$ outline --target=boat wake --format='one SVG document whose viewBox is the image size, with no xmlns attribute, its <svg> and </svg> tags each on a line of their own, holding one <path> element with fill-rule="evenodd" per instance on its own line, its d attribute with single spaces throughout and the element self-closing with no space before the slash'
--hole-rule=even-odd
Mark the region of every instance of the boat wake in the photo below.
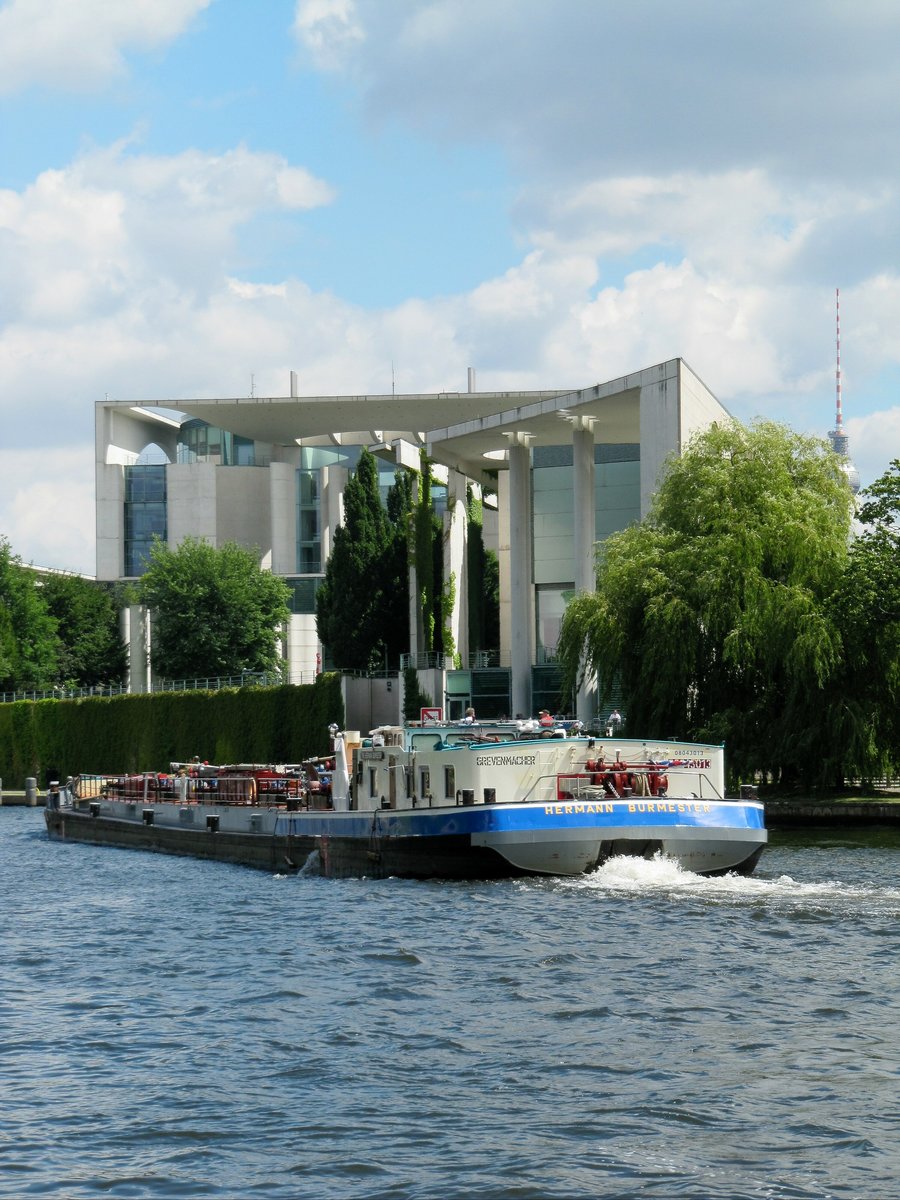
<svg viewBox="0 0 900 1200">
<path fill-rule="evenodd" d="M 851 910 L 861 914 L 877 909 L 879 913 L 900 916 L 900 888 L 846 883 L 839 880 L 799 881 L 786 874 L 767 876 L 759 871 L 750 877 L 733 874 L 715 877 L 700 876 L 682 868 L 674 860 L 658 855 L 649 860 L 637 857 L 617 856 L 589 875 L 558 881 L 558 886 L 614 895 L 661 895 L 698 899 L 713 904 L 765 905 L 771 902 L 781 908 L 792 907 L 798 910 L 846 913 Z"/>
</svg>

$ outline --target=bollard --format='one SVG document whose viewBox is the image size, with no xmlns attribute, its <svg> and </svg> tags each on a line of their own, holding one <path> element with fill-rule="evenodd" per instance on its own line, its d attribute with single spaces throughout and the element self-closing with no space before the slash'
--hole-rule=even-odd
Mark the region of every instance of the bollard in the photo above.
<svg viewBox="0 0 900 1200">
<path fill-rule="evenodd" d="M 25 796 L 27 805 L 32 806 L 36 806 L 37 802 L 37 783 L 35 777 L 28 777 L 25 781 Z"/>
</svg>

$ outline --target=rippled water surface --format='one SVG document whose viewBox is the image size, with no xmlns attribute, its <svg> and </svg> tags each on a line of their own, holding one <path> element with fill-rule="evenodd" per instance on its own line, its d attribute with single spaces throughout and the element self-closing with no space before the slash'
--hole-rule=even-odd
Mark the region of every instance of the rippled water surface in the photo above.
<svg viewBox="0 0 900 1200">
<path fill-rule="evenodd" d="M 897 997 L 900 942 L 900 845 L 848 837 L 813 846 L 800 837 L 768 849 L 753 879 L 703 880 L 665 864 L 621 860 L 581 880 L 451 884 L 274 877 L 232 866 L 46 841 L 39 809 L 0 809 L 0 1196 L 13 1197 L 483 1198 L 541 1200 L 560 1197 L 853 1198 L 887 1200 L 900 1194 L 900 1004 Z"/>
</svg>

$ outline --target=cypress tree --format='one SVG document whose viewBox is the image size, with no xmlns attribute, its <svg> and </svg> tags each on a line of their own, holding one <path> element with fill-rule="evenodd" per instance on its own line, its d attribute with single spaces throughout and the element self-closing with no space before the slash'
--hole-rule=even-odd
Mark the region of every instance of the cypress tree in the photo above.
<svg viewBox="0 0 900 1200">
<path fill-rule="evenodd" d="M 326 566 L 325 578 L 317 593 L 317 633 L 335 666 L 348 670 L 368 671 L 382 665 L 385 640 L 383 611 L 386 582 L 384 570 L 389 544 L 388 526 L 379 491 L 377 464 L 373 455 L 363 447 L 356 470 L 351 476 L 344 491 L 344 523 L 335 530 L 333 551 Z"/>
</svg>

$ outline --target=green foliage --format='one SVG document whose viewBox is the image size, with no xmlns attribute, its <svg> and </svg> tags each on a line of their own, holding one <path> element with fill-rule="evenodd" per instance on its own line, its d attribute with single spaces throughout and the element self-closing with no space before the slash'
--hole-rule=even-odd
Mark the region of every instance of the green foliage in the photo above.
<svg viewBox="0 0 900 1200">
<path fill-rule="evenodd" d="M 57 624 L 42 597 L 39 576 L 23 566 L 19 557 L 13 554 L 6 538 L 0 538 L 0 690 L 14 690 L 18 688 L 51 686 L 56 678 L 60 644 L 57 632 Z"/>
<path fill-rule="evenodd" d="M 467 499 L 467 588 L 469 648 L 473 653 L 482 650 L 498 650 L 500 645 L 499 618 L 499 562 L 495 553 L 485 549 L 483 535 L 483 506 L 469 488 Z"/>
<path fill-rule="evenodd" d="M 451 630 L 451 623 L 453 611 L 456 600 L 456 576 L 452 572 L 444 584 L 441 594 L 441 610 L 442 650 L 445 655 L 456 656 L 455 642 Z"/>
<path fill-rule="evenodd" d="M 277 647 L 282 625 L 289 619 L 288 590 L 282 579 L 260 569 L 253 553 L 232 542 L 218 549 L 199 539 L 188 537 L 173 551 L 160 541 L 153 543 L 149 567 L 141 582 L 141 599 L 153 613 L 152 660 L 156 672 L 169 678 L 239 674 L 244 671 L 276 671 L 281 663 Z"/>
<path fill-rule="evenodd" d="M 900 770 L 900 460 L 894 460 L 887 471 L 862 494 L 863 501 L 858 514 L 866 528 L 851 544 L 848 562 L 832 602 L 832 617 L 842 633 L 844 648 L 843 671 L 835 682 L 830 710 L 833 714 L 832 744 L 846 749 L 834 774 L 851 774 L 869 778 L 893 774 Z"/>
<path fill-rule="evenodd" d="M 350 670 L 366 671 L 376 665 L 383 654 L 383 600 L 384 580 L 381 572 L 389 542 L 386 515 L 381 503 L 376 459 L 363 447 L 356 472 L 350 478 L 344 490 L 344 523 L 335 530 L 333 551 L 326 567 L 325 578 L 317 593 L 317 629 L 319 638 L 329 650 L 335 666 Z"/>
<path fill-rule="evenodd" d="M 344 725 L 344 714 L 339 675 L 320 675 L 314 684 L 295 687 L 236 689 L 217 692 L 183 692 L 63 701 L 20 702 L 0 705 L 0 776 L 7 786 L 21 788 L 29 775 L 42 783 L 48 766 L 57 766 L 63 774 L 108 773 L 165 769 L 170 762 L 197 756 L 212 762 L 239 761 L 264 763 L 297 762 L 328 750 L 328 724 Z"/>
<path fill-rule="evenodd" d="M 408 721 L 419 720 L 422 707 L 433 707 L 433 699 L 421 689 L 416 670 L 408 667 L 404 669 L 403 675 L 404 683 L 404 702 L 403 711 L 404 719 Z"/>
<path fill-rule="evenodd" d="M 126 666 L 126 651 L 121 639 L 117 604 L 110 592 L 94 582 L 75 575 L 53 575 L 42 579 L 41 593 L 49 611 L 57 623 L 60 646 L 56 675 L 58 681 L 82 687 L 121 682 Z"/>
<path fill-rule="evenodd" d="M 325 579 L 317 594 L 317 631 L 336 666 L 363 671 L 395 663 L 409 644 L 408 567 L 409 514 L 412 506 L 412 473 L 398 470 L 387 497 L 387 512 L 381 504 L 377 463 L 372 454 L 363 448 L 357 469 L 344 490 L 344 524 L 335 531 L 334 549 L 326 567 Z"/>
<path fill-rule="evenodd" d="M 385 653 L 390 667 L 399 664 L 400 656 L 408 651 L 410 642 L 409 564 L 414 508 L 414 472 L 404 469 L 396 471 L 394 484 L 389 490 L 387 500 L 387 544 L 383 569 L 385 585 L 381 629 Z"/>
<path fill-rule="evenodd" d="M 440 651 L 440 632 L 442 628 L 440 601 L 442 587 L 443 559 L 442 526 L 433 509 L 431 491 L 431 464 L 423 452 L 421 459 L 422 468 L 420 476 L 419 500 L 415 513 L 415 562 L 422 616 L 424 651 Z"/>
<path fill-rule="evenodd" d="M 357 470 L 345 488 L 345 523 L 335 531 L 334 548 L 317 594 L 317 631 L 335 666 L 362 672 L 396 666 L 410 644 L 409 568 L 411 555 L 415 564 L 422 618 L 424 651 L 455 653 L 450 626 L 448 600 L 452 609 L 455 581 L 444 581 L 444 537 L 442 520 L 433 512 L 431 464 L 422 454 L 418 501 L 414 500 L 414 471 L 399 470 L 388 493 L 386 510 L 381 506 L 375 458 L 363 449 Z"/>
<path fill-rule="evenodd" d="M 822 722 L 822 705 L 840 668 L 842 641 L 828 603 L 845 570 L 852 497 L 838 460 L 823 441 L 799 436 L 777 424 L 762 422 L 748 428 L 736 424 L 712 428 L 695 438 L 680 458 L 672 458 L 648 519 L 607 540 L 598 564 L 597 593 L 577 596 L 567 608 L 558 649 L 569 687 L 584 668 L 597 674 L 602 699 L 618 685 L 631 728 L 651 735 L 727 741 L 731 769 L 739 775 L 759 769 L 783 780 L 799 775 L 810 781 L 822 777 L 827 724 Z"/>
</svg>

